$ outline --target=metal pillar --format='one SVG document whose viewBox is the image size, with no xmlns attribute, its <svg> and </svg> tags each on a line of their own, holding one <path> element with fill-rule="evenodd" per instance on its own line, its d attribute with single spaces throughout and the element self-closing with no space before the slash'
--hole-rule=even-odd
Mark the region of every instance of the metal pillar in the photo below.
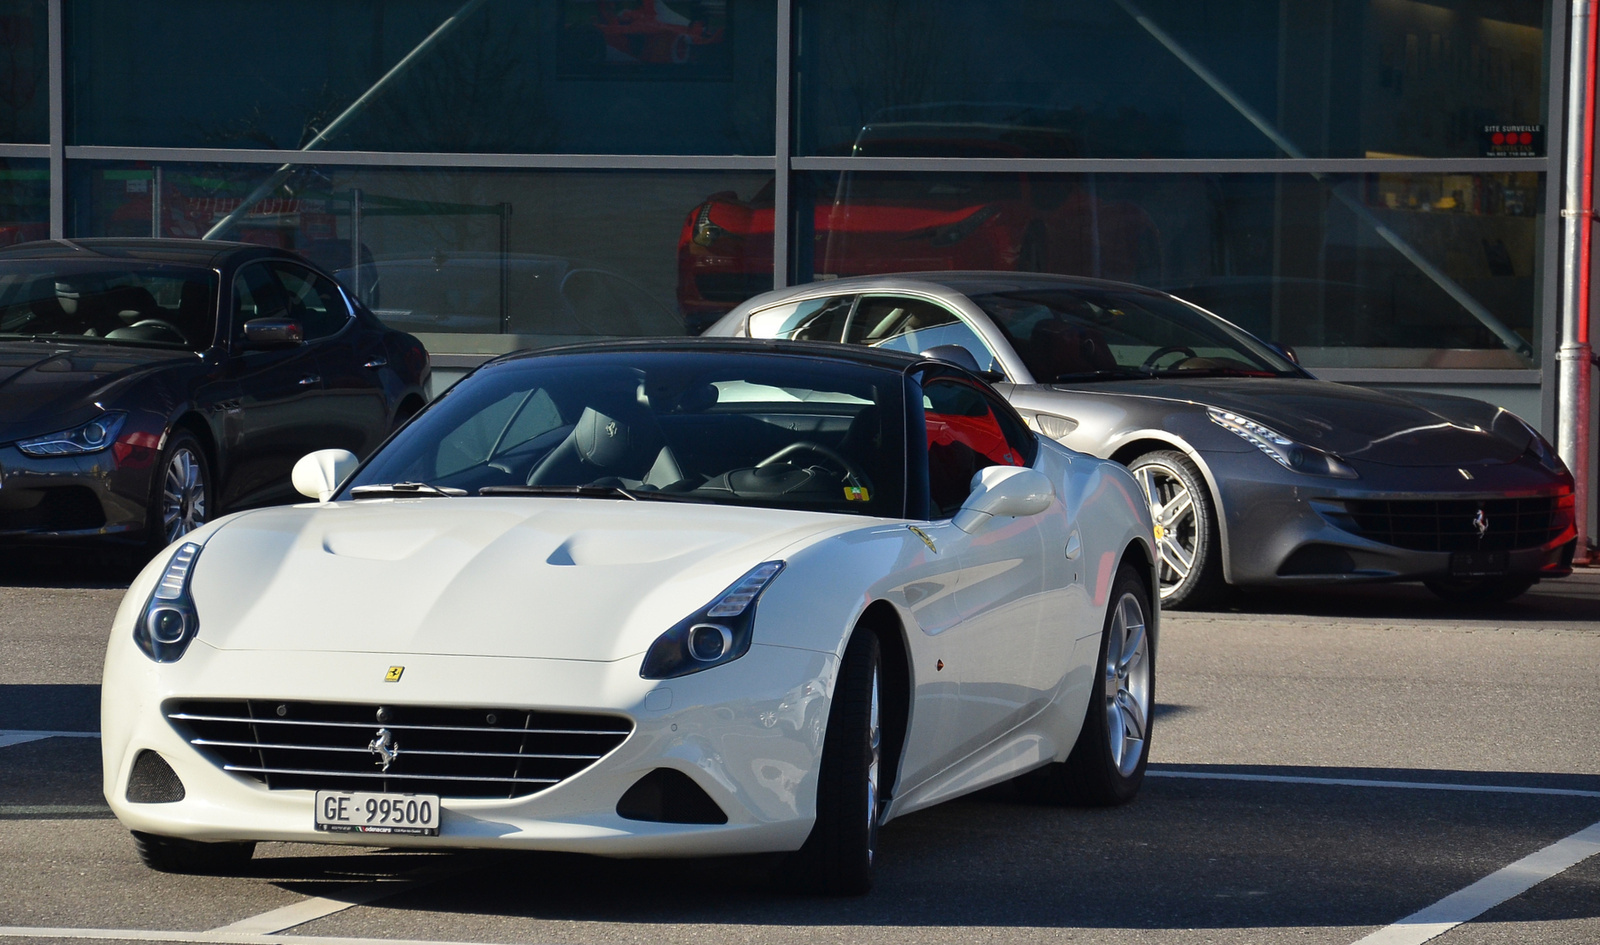
<svg viewBox="0 0 1600 945">
<path fill-rule="evenodd" d="M 1593 215 L 1594 83 L 1594 5 L 1586 0 L 1575 0 L 1571 6 L 1564 183 L 1561 328 L 1562 342 L 1556 356 L 1558 377 L 1557 450 L 1574 475 L 1576 486 L 1574 513 L 1577 533 L 1576 563 L 1590 562 L 1588 526 L 1592 484 L 1590 412 L 1592 352 L 1588 337 L 1590 244 Z"/>
</svg>

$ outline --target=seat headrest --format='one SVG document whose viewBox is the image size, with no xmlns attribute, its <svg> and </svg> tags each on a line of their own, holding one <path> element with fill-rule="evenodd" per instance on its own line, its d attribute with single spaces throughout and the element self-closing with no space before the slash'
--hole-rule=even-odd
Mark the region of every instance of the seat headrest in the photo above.
<svg viewBox="0 0 1600 945">
<path fill-rule="evenodd" d="M 637 452 L 639 436 L 632 424 L 587 406 L 577 422 L 573 434 L 574 443 L 579 455 L 584 461 L 603 468 L 620 468 Z"/>
</svg>

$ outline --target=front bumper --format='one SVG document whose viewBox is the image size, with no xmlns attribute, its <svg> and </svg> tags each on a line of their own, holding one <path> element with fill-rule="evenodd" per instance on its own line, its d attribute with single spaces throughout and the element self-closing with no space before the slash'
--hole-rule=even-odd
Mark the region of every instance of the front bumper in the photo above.
<svg viewBox="0 0 1600 945">
<path fill-rule="evenodd" d="M 831 654 L 756 644 L 745 657 L 709 671 L 663 682 L 639 679 L 637 658 L 611 663 L 428 655 L 219 651 L 198 640 L 176 664 L 154 664 L 126 640 L 112 639 L 102 694 L 104 793 L 114 813 L 129 830 L 207 841 L 258 840 L 415 847 L 536 849 L 624 856 L 709 855 L 795 850 L 804 842 L 814 820 L 815 785 L 827 700 L 837 662 Z M 313 790 L 272 790 L 250 776 L 224 772 L 217 761 L 188 743 L 163 715 L 163 703 L 175 699 L 272 699 L 388 705 L 503 707 L 619 715 L 632 719 L 634 730 L 615 750 L 559 784 L 520 798 L 443 798 L 439 837 L 330 833 L 313 828 Z M 617 802 L 640 778 L 660 768 L 675 769 L 691 778 L 727 815 L 726 825 L 634 821 L 617 815 Z M 142 750 L 158 752 L 183 782 L 184 799 L 168 803 L 135 803 L 127 800 L 129 773 Z M 405 665 L 401 683 L 384 682 L 389 665 Z"/>
<path fill-rule="evenodd" d="M 141 448 L 129 452 L 120 463 L 111 448 L 80 456 L 32 457 L 12 445 L 0 447 L 0 541 L 68 541 L 113 537 L 142 538 L 155 451 Z"/>
<path fill-rule="evenodd" d="M 1469 467 L 1470 481 L 1455 467 L 1388 467 L 1371 464 L 1359 465 L 1360 479 L 1344 480 L 1295 474 L 1256 454 L 1225 454 L 1213 468 L 1226 524 L 1225 572 L 1230 584 L 1256 586 L 1439 579 L 1452 577 L 1452 555 L 1480 550 L 1471 543 L 1438 551 L 1402 547 L 1365 537 L 1351 510 L 1354 502 L 1463 502 L 1474 506 L 1512 499 L 1550 499 L 1557 505 L 1547 539 L 1524 547 L 1504 548 L 1504 575 L 1556 578 L 1570 573 L 1575 541 L 1571 504 L 1572 482 L 1527 460 L 1506 464 Z M 1496 547 L 1492 531 L 1482 547 Z M 1470 510 L 1461 526 L 1470 525 Z"/>
</svg>

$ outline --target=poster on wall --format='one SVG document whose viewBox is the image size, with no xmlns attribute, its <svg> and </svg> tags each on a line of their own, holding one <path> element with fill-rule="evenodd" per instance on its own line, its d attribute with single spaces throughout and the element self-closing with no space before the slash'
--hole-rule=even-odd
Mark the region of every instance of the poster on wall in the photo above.
<svg viewBox="0 0 1600 945">
<path fill-rule="evenodd" d="M 727 0 L 562 0 L 561 70 L 564 75 L 577 78 L 671 78 L 689 80 L 725 80 L 730 78 L 732 62 L 729 40 Z"/>
</svg>

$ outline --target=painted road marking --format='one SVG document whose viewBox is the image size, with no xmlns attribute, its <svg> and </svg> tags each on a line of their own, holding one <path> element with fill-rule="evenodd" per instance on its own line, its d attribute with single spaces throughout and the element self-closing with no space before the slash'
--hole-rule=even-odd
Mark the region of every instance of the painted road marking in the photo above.
<svg viewBox="0 0 1600 945">
<path fill-rule="evenodd" d="M 99 738 L 100 732 L 67 731 L 0 730 L 0 749 L 39 740 L 56 737 Z"/>
<path fill-rule="evenodd" d="M 13 816 L 72 816 L 101 813 L 110 814 L 109 806 L 103 803 L 96 805 L 0 805 L 0 817 Z"/>
<path fill-rule="evenodd" d="M 1420 782 L 1385 780 L 1327 778 L 1299 776 L 1161 770 L 1147 769 L 1146 776 L 1153 777 L 1210 780 L 1256 782 L 1393 789 L 1431 790 L 1600 798 L 1600 791 L 1589 790 L 1492 785 L 1478 785 L 1436 782 Z"/>
<path fill-rule="evenodd" d="M 338 913 L 358 905 L 363 905 L 401 893 L 408 892 L 471 869 L 470 863 L 448 861 L 439 865 L 425 866 L 386 882 L 350 885 L 330 896 L 314 897 L 254 916 L 211 930 L 212 934 L 270 934 L 279 932 Z"/>
<path fill-rule="evenodd" d="M 1565 871 L 1600 852 L 1600 822 L 1538 851 L 1431 905 L 1416 913 L 1359 940 L 1355 945 L 1420 945 L 1527 891 L 1536 885 Z"/>
</svg>

